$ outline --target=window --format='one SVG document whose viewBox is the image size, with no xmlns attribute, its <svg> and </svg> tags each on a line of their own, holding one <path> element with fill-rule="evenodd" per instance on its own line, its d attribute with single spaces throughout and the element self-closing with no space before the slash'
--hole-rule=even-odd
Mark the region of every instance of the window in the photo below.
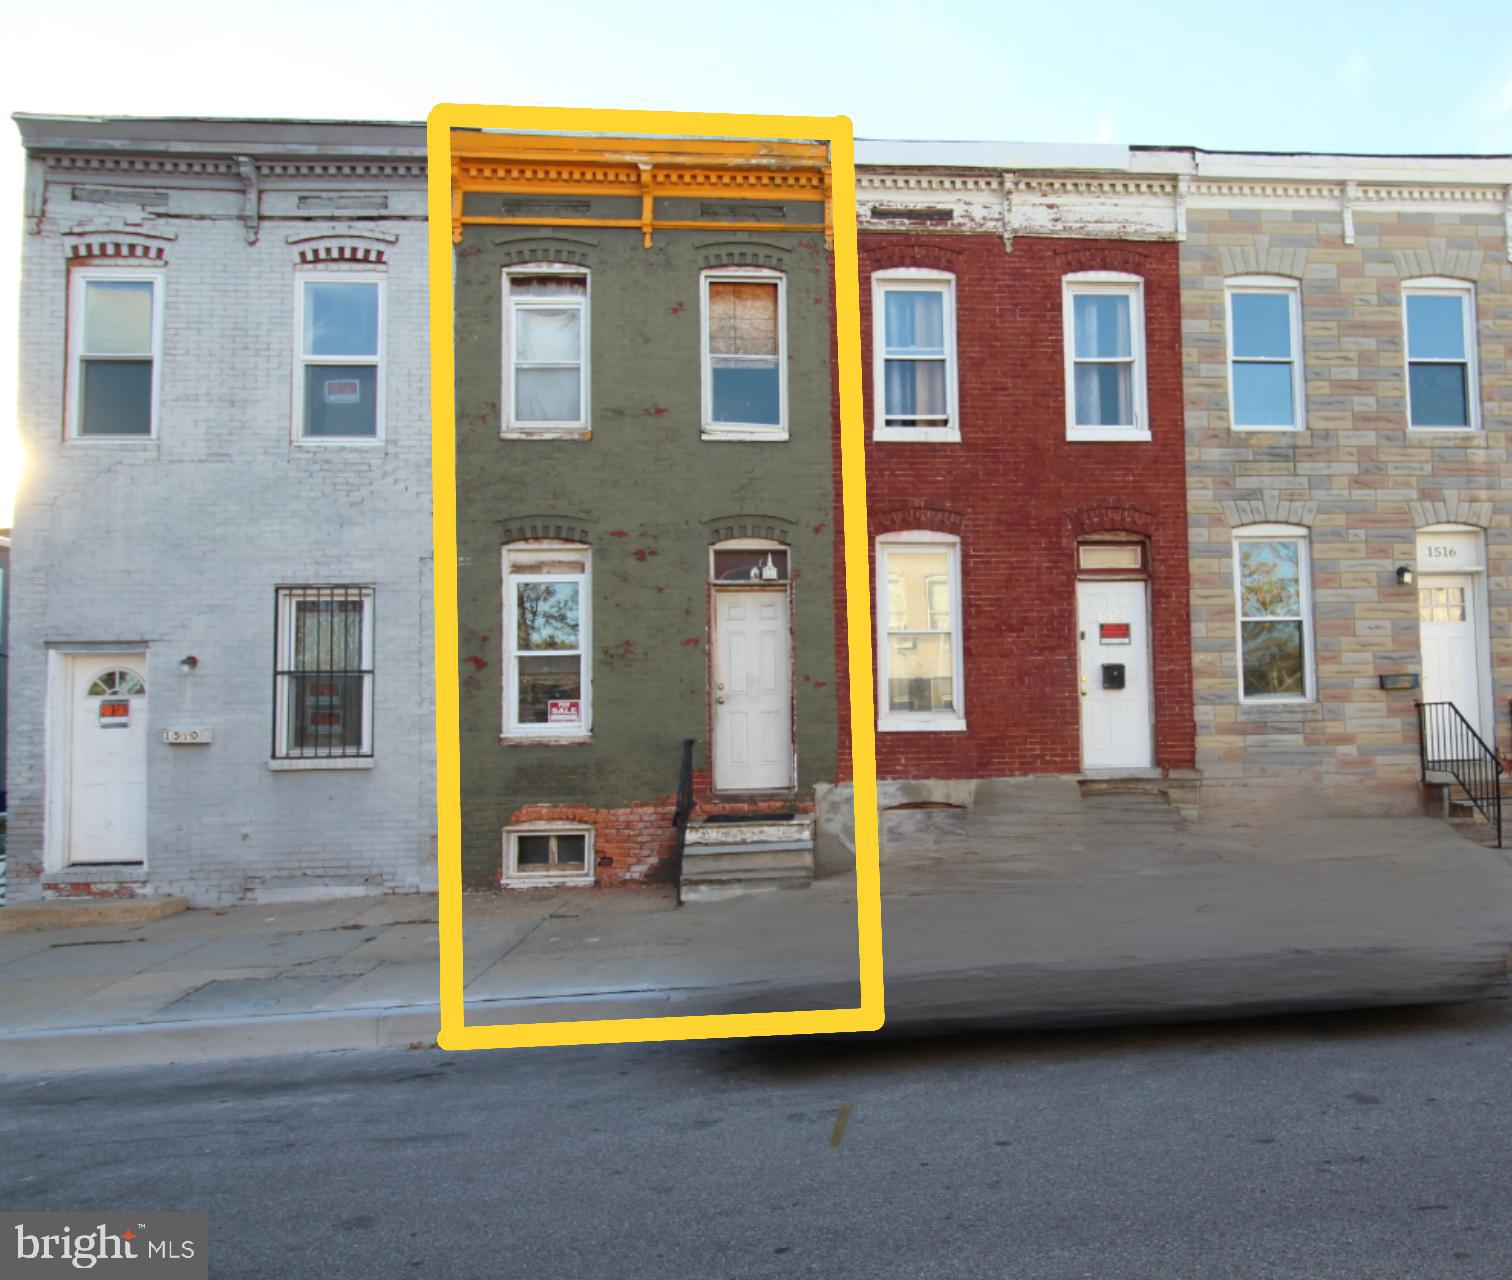
<svg viewBox="0 0 1512 1280">
<path fill-rule="evenodd" d="M 1296 282 L 1270 277 L 1239 277 L 1229 280 L 1227 294 L 1231 426 L 1237 430 L 1299 429 L 1305 425 L 1304 388 L 1302 377 L 1299 290 Z"/>
<path fill-rule="evenodd" d="M 587 826 L 550 824 L 528 824 L 505 830 L 504 883 L 525 888 L 533 884 L 590 884 L 594 881 L 593 829 Z"/>
<path fill-rule="evenodd" d="M 877 541 L 877 575 L 880 600 L 878 650 L 879 730 L 964 730 L 960 614 L 959 541 L 951 536 L 926 531 L 885 535 Z"/>
<path fill-rule="evenodd" d="M 1470 283 L 1448 279 L 1424 279 L 1403 284 L 1406 333 L 1409 415 L 1410 428 L 1474 430 L 1478 428 L 1478 399 L 1475 359 L 1474 294 Z"/>
<path fill-rule="evenodd" d="M 944 272 L 902 269 L 873 276 L 874 438 L 893 440 L 959 440 L 955 338 L 954 277 Z"/>
<path fill-rule="evenodd" d="M 1310 701 L 1313 696 L 1310 576 L 1306 531 L 1287 526 L 1251 526 L 1235 537 L 1235 576 L 1239 625 L 1238 643 L 1242 699 Z"/>
<path fill-rule="evenodd" d="M 1146 440 L 1150 438 L 1146 407 L 1142 282 L 1139 277 L 1120 273 L 1092 272 L 1065 276 L 1063 319 L 1067 374 L 1068 440 Z"/>
<path fill-rule="evenodd" d="M 552 263 L 507 269 L 504 276 L 505 405 L 504 428 L 508 434 L 584 434 L 588 429 L 589 360 L 588 273 L 581 269 Z"/>
<path fill-rule="evenodd" d="M 155 437 L 162 330 L 161 273 L 82 269 L 73 271 L 70 328 L 73 360 L 69 391 L 68 434 L 76 439 L 145 438 Z"/>
<path fill-rule="evenodd" d="M 385 326 L 382 277 L 332 272 L 297 277 L 295 418 L 298 438 L 307 442 L 378 441 L 383 435 L 381 368 Z"/>
<path fill-rule="evenodd" d="M 591 730 L 590 611 L 589 549 L 578 544 L 533 543 L 512 544 L 504 549 L 505 638 L 506 642 L 505 737 L 586 737 Z"/>
<path fill-rule="evenodd" d="M 300 586 L 278 588 L 274 695 L 275 715 L 273 753 L 274 759 L 327 759 L 372 756 L 373 668 L 373 588 L 364 586 Z"/>
<path fill-rule="evenodd" d="M 703 432 L 706 438 L 786 438 L 786 356 L 784 279 L 776 272 L 753 269 L 706 272 L 703 277 Z"/>
</svg>

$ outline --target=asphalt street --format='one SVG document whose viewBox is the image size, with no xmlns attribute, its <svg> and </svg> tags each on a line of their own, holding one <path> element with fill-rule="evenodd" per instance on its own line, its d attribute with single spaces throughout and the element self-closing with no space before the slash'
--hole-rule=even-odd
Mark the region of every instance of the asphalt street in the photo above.
<svg viewBox="0 0 1512 1280">
<path fill-rule="evenodd" d="M 446 1054 L 428 1049 L 0 1079 L 0 1209 L 208 1210 L 211 1276 L 302 1280 L 387 1277 L 833 1277 L 1145 1278 L 1294 1277 L 1303 1280 L 1508 1276 L 1512 1262 L 1512 1008 L 1496 1003 L 1153 1029 L 905 1040 L 756 1041 Z"/>
</svg>

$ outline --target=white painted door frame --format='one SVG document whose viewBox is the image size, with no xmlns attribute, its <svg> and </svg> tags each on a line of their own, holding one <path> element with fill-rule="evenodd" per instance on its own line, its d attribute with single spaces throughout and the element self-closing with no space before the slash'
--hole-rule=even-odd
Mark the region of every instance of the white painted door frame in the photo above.
<svg viewBox="0 0 1512 1280">
<path fill-rule="evenodd" d="M 69 866 L 70 841 L 69 816 L 72 795 L 74 706 L 73 677 L 75 663 L 90 658 L 103 665 L 116 660 L 140 673 L 151 697 L 153 676 L 149 668 L 149 647 L 143 642 L 91 643 L 49 646 L 46 656 L 45 689 L 43 806 L 44 814 L 43 847 L 43 873 L 63 871 Z M 147 866 L 146 848 L 140 865 Z"/>
<path fill-rule="evenodd" d="M 1140 769 L 1153 767 L 1155 707 L 1148 579 L 1086 578 L 1076 580 L 1076 616 L 1078 632 L 1078 703 L 1082 769 Z M 1123 749 L 1093 745 L 1094 720 L 1101 711 L 1118 720 Z M 1126 684 L 1122 695 L 1103 692 L 1103 664 L 1123 664 Z M 1124 601 L 1112 610 L 1099 610 L 1091 597 L 1096 592 L 1111 593 Z"/>
<path fill-rule="evenodd" d="M 780 588 L 759 588 L 710 585 L 710 650 L 708 684 L 711 783 L 715 791 L 728 794 L 792 792 L 796 786 L 796 720 L 792 681 L 793 672 L 792 615 L 790 590 L 786 584 Z M 784 615 L 781 631 L 783 648 L 779 663 L 778 679 L 786 710 L 785 741 L 787 760 L 784 778 L 760 785 L 744 786 L 726 776 L 722 778 L 721 753 L 724 732 L 721 728 L 723 699 L 733 691 L 722 687 L 727 682 L 724 668 L 724 638 L 720 624 L 720 603 L 739 595 L 780 601 Z"/>
</svg>

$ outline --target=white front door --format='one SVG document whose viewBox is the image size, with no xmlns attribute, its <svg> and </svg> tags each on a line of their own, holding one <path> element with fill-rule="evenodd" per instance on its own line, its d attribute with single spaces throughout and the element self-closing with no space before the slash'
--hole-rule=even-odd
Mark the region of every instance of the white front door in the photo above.
<svg viewBox="0 0 1512 1280">
<path fill-rule="evenodd" d="M 748 591 L 719 589 L 715 591 L 713 678 L 713 785 L 719 791 L 785 790 L 793 786 L 788 596 L 785 590 Z"/>
<path fill-rule="evenodd" d="M 1479 631 L 1473 578 L 1468 575 L 1424 575 L 1420 578 L 1418 587 L 1422 663 L 1423 702 L 1451 702 L 1483 739 L 1489 737 L 1482 729 L 1482 686 L 1480 678 Z"/>
<path fill-rule="evenodd" d="M 1077 584 L 1080 672 L 1082 757 L 1084 769 L 1149 767 L 1153 763 L 1148 631 L 1146 613 L 1146 584 L 1142 581 L 1084 581 Z"/>
<path fill-rule="evenodd" d="M 143 863 L 146 857 L 146 781 L 147 701 L 145 653 L 71 655 L 68 659 L 67 863 Z"/>
</svg>

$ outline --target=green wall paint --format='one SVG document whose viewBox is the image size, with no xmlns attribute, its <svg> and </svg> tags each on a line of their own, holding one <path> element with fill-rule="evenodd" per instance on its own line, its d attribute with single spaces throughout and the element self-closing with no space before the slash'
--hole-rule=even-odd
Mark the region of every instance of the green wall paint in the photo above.
<svg viewBox="0 0 1512 1280">
<path fill-rule="evenodd" d="M 514 810 L 529 803 L 620 807 L 669 795 L 675 789 L 680 741 L 696 738 L 695 767 L 707 769 L 708 547 L 720 536 L 759 536 L 774 527 L 792 546 L 793 659 L 798 799 L 811 798 L 813 783 L 834 778 L 837 749 L 834 613 L 834 501 L 831 422 L 832 262 L 818 234 L 658 230 L 650 250 L 632 229 L 471 227 L 456 251 L 457 436 L 463 863 L 468 884 L 492 884 L 501 866 L 501 830 Z M 501 543 L 525 527 L 583 530 L 592 550 L 593 735 L 590 745 L 501 745 L 503 682 Z M 500 439 L 502 271 L 526 261 L 572 262 L 591 271 L 591 440 Z M 736 260 L 785 272 L 789 440 L 755 442 L 700 440 L 700 275 Z M 783 212 L 792 223 L 818 221 L 814 205 L 789 204 Z"/>
</svg>

